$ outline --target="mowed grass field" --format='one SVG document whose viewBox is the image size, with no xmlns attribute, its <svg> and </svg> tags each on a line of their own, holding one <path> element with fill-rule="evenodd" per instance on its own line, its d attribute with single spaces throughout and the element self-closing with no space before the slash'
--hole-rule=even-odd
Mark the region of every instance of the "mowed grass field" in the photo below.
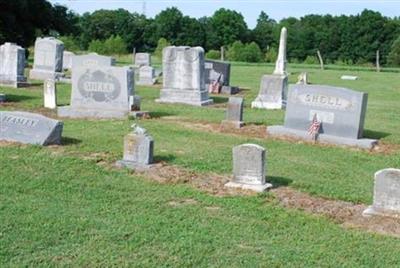
<svg viewBox="0 0 400 268">
<path fill-rule="evenodd" d="M 46 147 L 6 144 L 0 147 L 0 266 L 107 266 L 170 267 L 189 266 L 238 267 L 247 266 L 276 267 L 333 267 L 396 267 L 400 265 L 400 239 L 344 227 L 327 218 L 293 209 L 284 208 L 271 193 L 254 196 L 213 196 L 183 183 L 163 184 L 152 181 L 141 174 L 113 168 L 112 163 L 122 158 L 123 137 L 130 131 L 133 120 L 84 120 L 64 119 L 63 145 Z M 137 121 L 155 138 L 155 159 L 196 173 L 230 175 L 232 167 L 231 147 L 244 143 L 255 143 L 267 148 L 267 179 L 278 185 L 284 185 L 314 196 L 363 204 L 372 203 L 373 173 L 380 169 L 400 166 L 400 73 L 330 70 L 323 71 L 305 66 L 290 67 L 290 82 L 294 83 L 300 71 L 308 71 L 311 83 L 345 87 L 369 93 L 365 137 L 381 139 L 381 148 L 372 152 L 350 148 L 314 145 L 308 143 L 225 133 L 197 127 L 203 125 L 216 125 L 224 118 L 227 96 L 213 96 L 216 105 L 208 107 L 196 107 L 174 104 L 158 104 L 153 101 L 159 96 L 160 85 L 153 87 L 136 87 L 136 93 L 142 97 L 142 110 L 150 111 L 154 119 Z M 244 120 L 250 127 L 255 125 L 260 128 L 283 123 L 284 111 L 250 110 L 250 102 L 257 96 L 261 75 L 273 72 L 272 66 L 233 64 L 231 83 L 244 89 L 240 94 L 245 98 Z M 1 110 L 20 110 L 38 112 L 56 118 L 56 113 L 43 108 L 42 84 L 38 83 L 29 89 L 0 88 L 0 92 L 6 93 L 10 102 L 1 106 Z M 71 85 L 58 84 L 58 101 L 61 106 L 69 103 Z M 358 81 L 344 81 L 339 79 L 344 73 L 360 76 Z"/>
</svg>

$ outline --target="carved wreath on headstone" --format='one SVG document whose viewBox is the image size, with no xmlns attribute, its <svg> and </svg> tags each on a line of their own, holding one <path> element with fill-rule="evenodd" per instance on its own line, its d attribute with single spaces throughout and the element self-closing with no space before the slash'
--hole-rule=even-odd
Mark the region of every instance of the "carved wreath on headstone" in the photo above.
<svg viewBox="0 0 400 268">
<path fill-rule="evenodd" d="M 85 98 L 92 99 L 97 102 L 109 102 L 117 98 L 121 92 L 121 86 L 118 80 L 113 76 L 104 72 L 100 71 L 96 71 L 92 72 L 89 70 L 79 78 L 78 82 L 78 86 L 80 94 Z"/>
</svg>

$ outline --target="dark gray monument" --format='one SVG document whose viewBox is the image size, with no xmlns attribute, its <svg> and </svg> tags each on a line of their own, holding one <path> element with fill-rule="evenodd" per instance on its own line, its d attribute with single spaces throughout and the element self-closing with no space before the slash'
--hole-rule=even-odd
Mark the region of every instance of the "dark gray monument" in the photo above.
<svg viewBox="0 0 400 268">
<path fill-rule="evenodd" d="M 208 92 L 205 87 L 204 70 L 204 50 L 200 47 L 180 47 L 170 46 L 163 49 L 163 87 L 160 93 L 160 98 L 156 101 L 167 103 L 181 103 L 198 106 L 202 106 L 212 104 L 212 99 L 209 99 Z"/>
<path fill-rule="evenodd" d="M 266 152 L 264 148 L 258 145 L 254 144 L 243 144 L 233 148 L 233 180 L 224 185 L 225 187 L 238 188 L 255 191 L 258 192 L 262 192 L 273 186 L 266 182 Z"/>
<path fill-rule="evenodd" d="M 34 62 L 33 69 L 30 70 L 30 75 L 28 76 L 32 79 L 43 80 L 50 78 L 53 79 L 57 79 L 63 76 L 63 58 L 64 46 L 63 42 L 52 37 L 47 37 L 45 38 L 37 38 L 35 43 L 34 56 Z"/>
<path fill-rule="evenodd" d="M 124 147 L 123 160 L 117 161 L 117 166 L 122 167 L 126 167 L 132 169 L 145 169 L 150 167 L 153 162 L 153 155 L 154 141 L 152 137 L 148 134 L 146 130 L 133 124 L 133 132 L 127 135 L 124 140 Z"/>
<path fill-rule="evenodd" d="M 400 218 L 400 170 L 391 168 L 378 171 L 375 175 L 375 180 L 373 201 L 373 205 L 367 208 L 363 213 L 364 216 L 373 216 L 371 215 L 386 216 Z"/>
<path fill-rule="evenodd" d="M 226 114 L 226 119 L 222 121 L 221 126 L 223 128 L 240 128 L 244 125 L 243 118 L 243 98 L 237 97 L 230 97 L 229 100 L 227 109 Z"/>
<path fill-rule="evenodd" d="M 60 121 L 48 118 L 42 115 L 25 112 L 12 112 L 0 111 L 0 140 L 23 143 L 28 144 L 43 145 L 43 146 L 55 144 L 61 144 L 61 140 L 63 127 L 63 123 Z"/>
<path fill-rule="evenodd" d="M 230 86 L 230 80 L 231 64 L 229 63 L 219 61 L 209 60 L 205 60 L 205 80 L 206 88 L 209 88 L 210 84 L 217 82 L 220 86 L 221 90 L 219 93 L 232 95 L 239 93 L 239 88 L 237 87 Z"/>
<path fill-rule="evenodd" d="M 24 74 L 25 64 L 25 49 L 15 44 L 11 43 L 6 43 L 0 46 L 0 85 L 3 86 L 13 87 L 16 88 L 21 87 L 26 85 L 26 78 Z"/>
<path fill-rule="evenodd" d="M 72 85 L 71 106 L 58 107 L 58 115 L 62 117 L 81 118 L 87 117 L 98 118 L 125 118 L 129 115 L 130 109 L 129 97 L 134 94 L 134 71 L 127 67 L 120 67 L 93 66 L 89 67 L 73 67 L 72 78 Z"/>
<path fill-rule="evenodd" d="M 285 117 L 284 126 L 271 126 L 267 128 L 268 134 L 276 136 L 292 136 L 304 139 L 311 139 L 308 130 L 315 114 L 321 125 L 317 140 L 321 142 L 342 145 L 355 146 L 368 149 L 373 147 L 378 141 L 370 139 L 363 139 L 363 130 L 367 106 L 367 94 L 343 88 L 319 85 L 290 85 Z"/>
</svg>

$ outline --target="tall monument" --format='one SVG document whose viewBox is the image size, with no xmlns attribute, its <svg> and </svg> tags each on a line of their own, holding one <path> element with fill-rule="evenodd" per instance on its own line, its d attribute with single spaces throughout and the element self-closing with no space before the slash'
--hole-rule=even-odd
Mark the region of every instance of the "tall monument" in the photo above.
<svg viewBox="0 0 400 268">
<path fill-rule="evenodd" d="M 286 104 L 287 93 L 288 83 L 288 78 L 286 70 L 287 61 L 286 56 L 287 30 L 284 26 L 281 31 L 279 49 L 278 57 L 276 63 L 275 69 L 272 75 L 263 75 L 261 81 L 260 90 L 258 95 L 252 103 L 252 108 L 271 109 L 280 109 L 285 108 Z"/>
</svg>

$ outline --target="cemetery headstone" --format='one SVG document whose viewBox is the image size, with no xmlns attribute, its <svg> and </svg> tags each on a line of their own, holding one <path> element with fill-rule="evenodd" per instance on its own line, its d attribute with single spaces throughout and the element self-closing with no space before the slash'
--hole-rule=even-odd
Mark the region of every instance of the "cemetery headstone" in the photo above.
<svg viewBox="0 0 400 268">
<path fill-rule="evenodd" d="M 224 128 L 240 128 L 244 125 L 243 118 L 243 98 L 237 97 L 230 97 L 229 100 L 227 109 L 226 114 L 226 118 L 222 122 L 221 126 Z"/>
<path fill-rule="evenodd" d="M 56 109 L 57 107 L 57 98 L 56 83 L 54 79 L 46 79 L 44 82 L 44 107 L 47 108 L 52 109 Z"/>
<path fill-rule="evenodd" d="M 6 43 L 0 46 L 0 85 L 5 86 L 17 88 L 26 85 L 26 77 L 24 76 L 25 60 L 25 49 L 15 44 L 11 43 Z"/>
<path fill-rule="evenodd" d="M 364 216 L 373 216 L 371 215 L 386 216 L 400 218 L 400 169 L 395 169 L 391 168 L 378 171 L 375 175 L 374 193 L 372 206 L 368 207 L 363 213 Z"/>
<path fill-rule="evenodd" d="M 262 192 L 273 186 L 266 182 L 266 150 L 262 147 L 258 145 L 254 144 L 243 144 L 233 148 L 233 180 L 224 185 L 225 187 L 238 188 L 255 191 L 258 192 Z"/>
<path fill-rule="evenodd" d="M 230 86 L 230 75 L 231 67 L 230 63 L 223 62 L 211 60 L 205 60 L 205 80 L 206 88 L 208 88 L 210 93 L 218 93 L 227 94 L 231 95 L 236 94 L 240 91 L 238 87 Z M 218 87 L 213 87 L 216 83 Z M 213 89 L 218 88 L 217 92 Z"/>
<path fill-rule="evenodd" d="M 153 157 L 154 141 L 152 137 L 148 134 L 146 130 L 136 125 L 133 125 L 133 132 L 124 137 L 124 145 L 123 160 L 117 161 L 117 166 L 122 167 L 126 167 L 132 169 L 145 169 L 150 167 L 153 162 Z"/>
<path fill-rule="evenodd" d="M 297 83 L 295 84 L 301 84 L 305 85 L 309 84 L 308 81 L 308 76 L 307 72 L 303 72 L 298 76 L 297 80 L 298 79 Z"/>
<path fill-rule="evenodd" d="M 341 78 L 341 80 L 350 80 L 355 81 L 353 80 L 358 80 L 358 76 L 346 75 L 342 75 Z"/>
<path fill-rule="evenodd" d="M 73 52 L 68 51 L 64 51 L 63 54 L 63 68 L 64 70 L 68 70 L 72 69 L 72 60 L 75 55 Z"/>
<path fill-rule="evenodd" d="M 181 103 L 198 106 L 202 106 L 212 104 L 212 99 L 209 99 L 208 92 L 205 87 L 204 70 L 204 50 L 200 47 L 194 47 L 194 48 L 182 46 L 180 47 L 170 46 L 163 49 L 163 87 L 160 93 L 160 98 L 156 101 L 160 102 L 171 103 Z"/>
<path fill-rule="evenodd" d="M 284 26 L 281 31 L 279 49 L 279 51 L 274 72 L 272 75 L 264 75 L 261 80 L 260 90 L 258 95 L 252 103 L 251 108 L 271 109 L 281 109 L 285 108 L 287 95 L 288 79 L 286 68 L 287 61 L 286 56 L 287 31 Z"/>
<path fill-rule="evenodd" d="M 149 66 L 143 66 L 139 68 L 139 79 L 137 83 L 139 85 L 154 85 L 156 82 L 155 70 L 153 67 Z"/>
<path fill-rule="evenodd" d="M 62 117 L 83 118 L 81 117 L 104 118 L 124 118 L 128 116 L 130 109 L 129 96 L 134 95 L 134 83 L 133 79 L 134 72 L 131 68 L 125 67 L 101 66 L 79 67 L 74 66 L 72 74 L 72 90 L 70 106 L 58 107 L 58 115 Z"/>
<path fill-rule="evenodd" d="M 52 37 L 47 37 L 45 38 L 37 38 L 35 43 L 34 56 L 34 62 L 33 69 L 31 69 L 29 75 L 31 79 L 44 80 L 48 78 L 57 79 L 63 76 L 62 69 L 63 71 L 63 58 L 64 46 L 63 42 Z"/>
<path fill-rule="evenodd" d="M 63 122 L 45 117 L 43 115 L 25 112 L 20 112 L 18 111 L 14 112 L 0 111 L 0 140 L 29 144 L 44 145 L 42 146 L 57 144 L 61 144 L 61 140 L 63 127 Z"/>
<path fill-rule="evenodd" d="M 135 56 L 135 65 L 139 67 L 146 66 L 151 66 L 151 57 L 150 53 L 136 53 Z"/>
<path fill-rule="evenodd" d="M 135 118 L 150 118 L 149 112 L 147 111 L 141 111 L 141 97 L 137 95 L 132 95 L 134 96 L 130 96 L 129 100 L 131 109 L 130 111 L 130 115 Z"/>
<path fill-rule="evenodd" d="M 367 106 L 367 100 L 368 94 L 343 88 L 320 85 L 291 85 L 289 89 L 288 101 L 286 109 L 284 126 L 271 126 L 267 128 L 268 134 L 275 136 L 292 136 L 307 140 L 311 140 L 309 130 L 315 115 L 320 125 L 317 140 L 324 143 L 353 146 L 370 149 L 378 142 L 376 140 L 363 138 L 363 130 Z"/>
<path fill-rule="evenodd" d="M 106 66 L 114 66 L 115 64 L 115 59 L 112 57 L 107 56 L 99 55 L 96 53 L 88 53 L 90 54 L 82 55 L 77 55 L 72 57 L 72 71 L 76 66 L 76 68 L 83 67 L 87 67 Z"/>
</svg>

